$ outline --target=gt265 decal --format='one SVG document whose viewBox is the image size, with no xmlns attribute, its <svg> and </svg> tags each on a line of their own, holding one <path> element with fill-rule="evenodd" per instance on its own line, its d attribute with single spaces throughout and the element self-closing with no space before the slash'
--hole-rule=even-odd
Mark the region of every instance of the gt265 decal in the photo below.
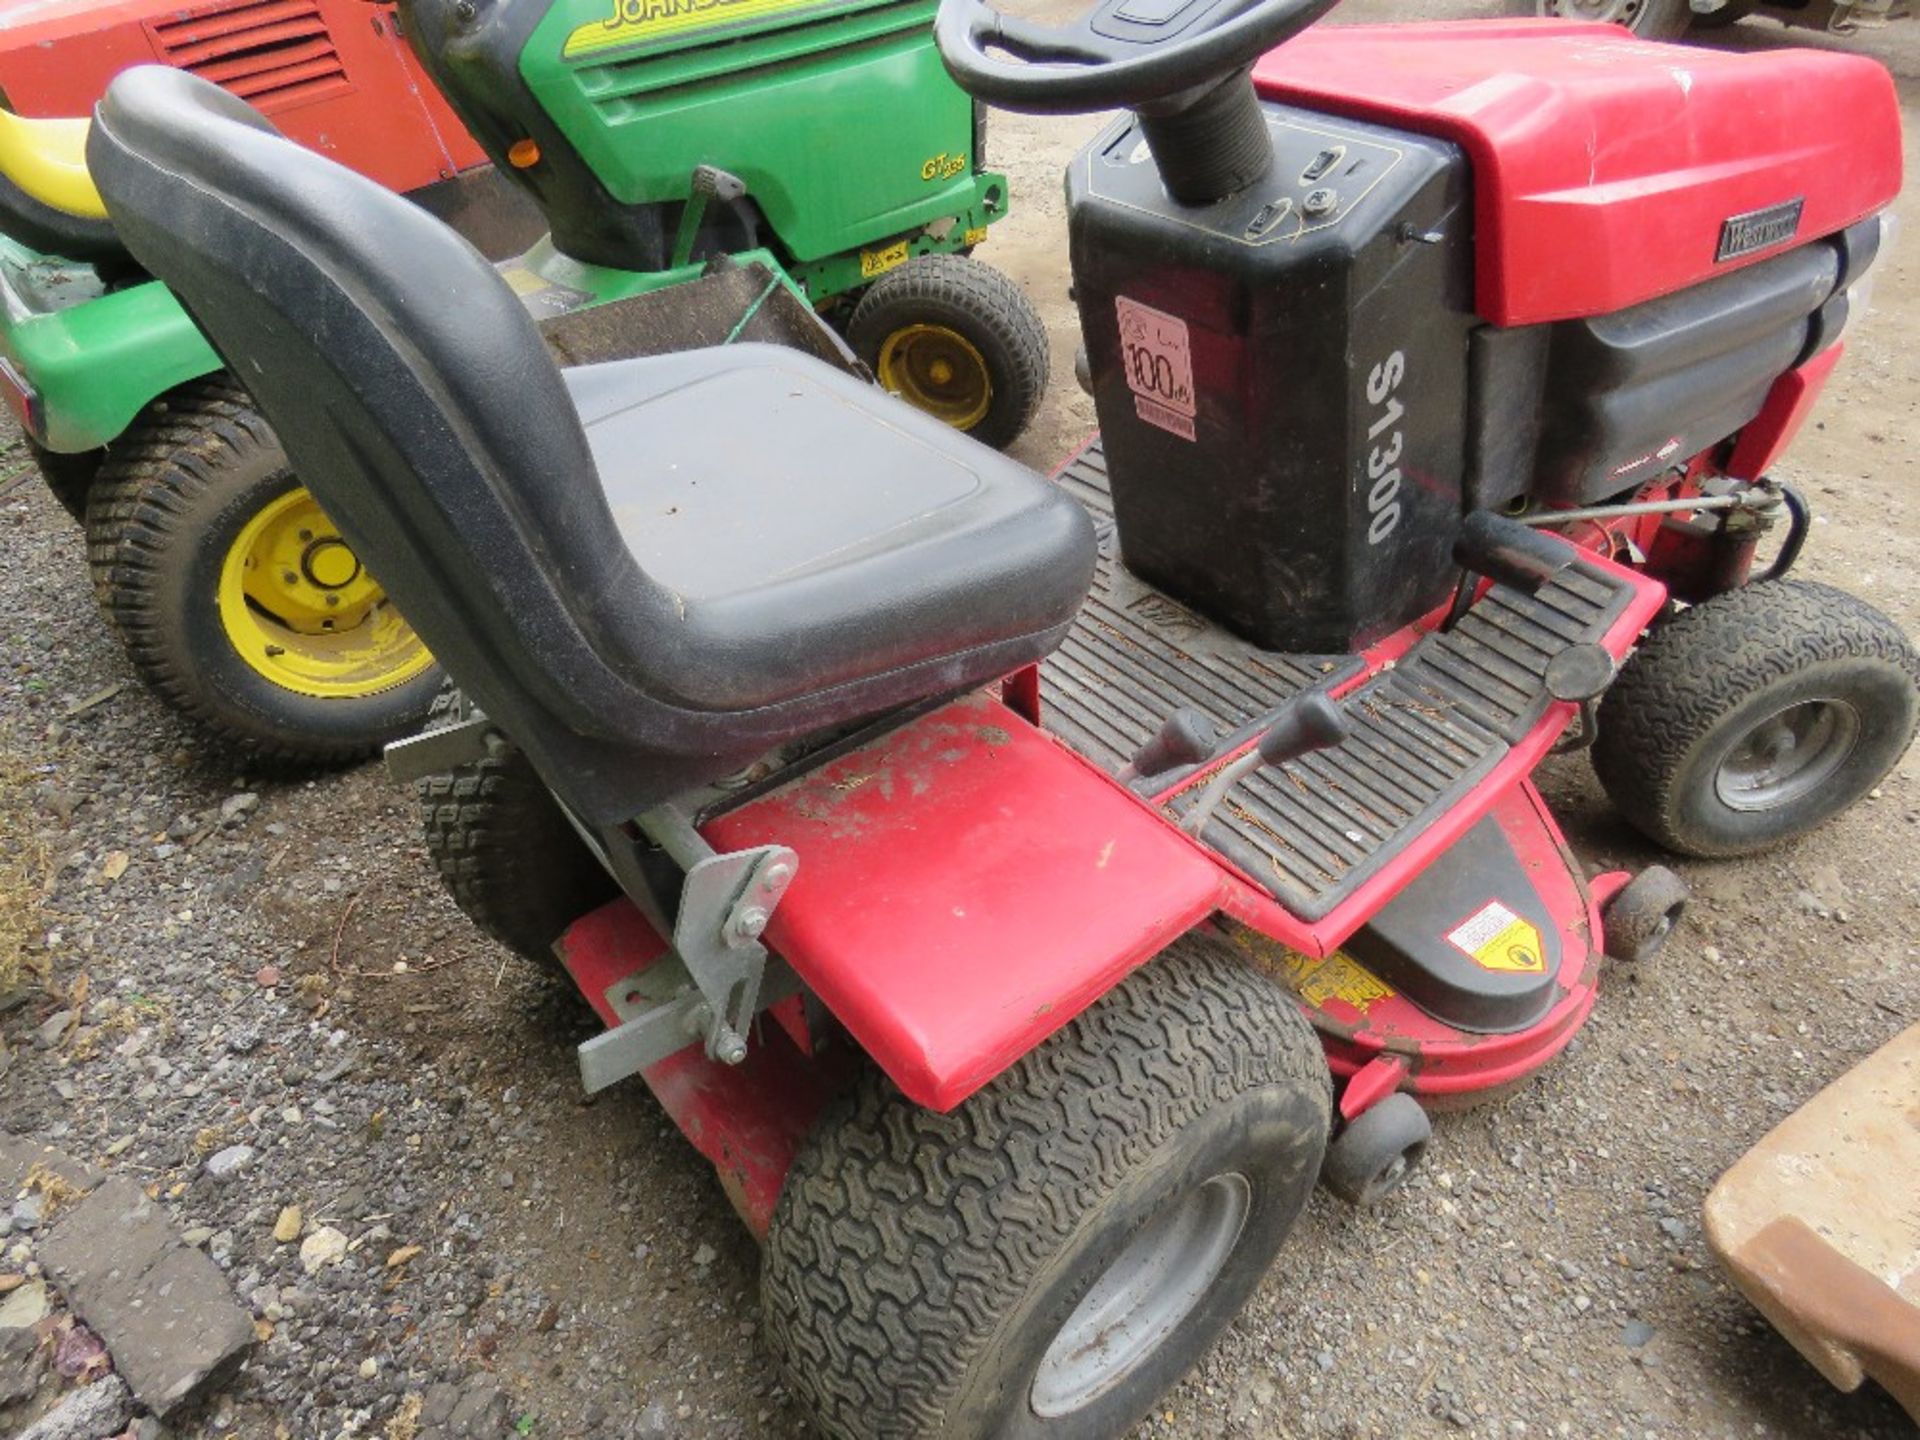
<svg viewBox="0 0 1920 1440">
<path fill-rule="evenodd" d="M 612 0 L 610 15 L 575 28 L 563 45 L 563 58 L 570 59 L 618 46 L 624 46 L 817 5 L 823 0 Z"/>
<path fill-rule="evenodd" d="M 1405 377 L 1406 362 L 1404 352 L 1396 350 L 1369 371 L 1365 395 L 1370 406 L 1378 408 L 1369 414 L 1367 472 L 1368 542 L 1374 546 L 1383 543 L 1396 529 L 1403 514 L 1398 498 L 1402 482 L 1400 463 L 1404 446 L 1404 407 L 1394 394 Z"/>
</svg>

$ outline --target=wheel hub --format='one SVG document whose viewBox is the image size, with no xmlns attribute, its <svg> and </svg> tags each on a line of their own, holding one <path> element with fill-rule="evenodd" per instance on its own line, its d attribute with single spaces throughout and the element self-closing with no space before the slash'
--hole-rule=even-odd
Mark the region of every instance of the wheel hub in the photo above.
<svg viewBox="0 0 1920 1440">
<path fill-rule="evenodd" d="M 1031 1385 L 1029 1403 L 1036 1416 L 1049 1419 L 1071 1414 L 1094 1402 L 1143 1364 L 1194 1310 L 1228 1263 L 1251 1209 L 1252 1186 L 1242 1174 L 1218 1174 L 1172 1200 L 1133 1236 L 1085 1295 L 1045 1352 Z"/>
<path fill-rule="evenodd" d="M 1843 766 L 1859 741 L 1862 728 L 1859 713 L 1851 704 L 1835 699 L 1817 699 L 1792 703 L 1761 719 L 1736 742 L 1715 773 L 1715 792 L 1722 803 L 1737 811 L 1761 811 L 1789 804 L 1816 790 Z"/>
<path fill-rule="evenodd" d="M 307 547 L 301 562 L 301 573 L 310 585 L 325 591 L 338 591 L 352 584 L 364 571 L 352 549 L 337 535 L 313 540 Z"/>
<path fill-rule="evenodd" d="M 266 503 L 240 530 L 222 560 L 217 599 L 221 625 L 229 643 L 251 668 L 282 688 L 316 698 L 359 698 L 392 688 L 427 670 L 433 659 L 308 492 L 298 487 Z"/>
<path fill-rule="evenodd" d="M 960 430 L 970 430 L 984 418 L 991 406 L 992 390 L 989 370 L 983 354 L 964 336 L 948 326 L 913 323 L 891 333 L 882 344 L 876 367 L 882 385 L 909 403 Z"/>
</svg>

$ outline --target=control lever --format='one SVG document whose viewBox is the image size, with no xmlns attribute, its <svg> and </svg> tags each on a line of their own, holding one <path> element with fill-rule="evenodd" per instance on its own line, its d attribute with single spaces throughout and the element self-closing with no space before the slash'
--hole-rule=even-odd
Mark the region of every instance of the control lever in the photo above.
<svg viewBox="0 0 1920 1440">
<path fill-rule="evenodd" d="M 1464 572 L 1456 589 L 1444 628 L 1451 628 L 1469 609 L 1474 595 L 1474 575 L 1480 575 L 1532 595 L 1575 559 L 1575 551 L 1569 543 L 1515 520 L 1477 509 L 1466 516 L 1453 548 L 1453 558 Z"/>
<path fill-rule="evenodd" d="M 1197 804 L 1182 823 L 1182 828 L 1194 836 L 1202 832 L 1225 795 L 1250 773 L 1264 766 L 1280 766 L 1311 752 L 1335 746 L 1347 738 L 1351 729 L 1338 707 L 1323 690 L 1313 690 L 1291 701 L 1250 751 L 1224 766 L 1208 785 Z"/>
<path fill-rule="evenodd" d="M 671 261 L 672 268 L 680 268 L 690 263 L 700 228 L 704 224 L 707 211 L 713 201 L 732 202 L 746 195 L 746 184 L 735 175 L 708 164 L 700 164 L 694 169 L 690 197 L 682 211 Z"/>
<path fill-rule="evenodd" d="M 1544 673 L 1544 687 L 1553 700 L 1579 705 L 1578 726 L 1570 743 L 1564 738 L 1555 748 L 1555 754 L 1591 747 L 1597 737 L 1597 702 L 1618 675 L 1618 664 L 1610 652 L 1597 643 L 1585 642 L 1570 646 L 1553 657 Z"/>
<path fill-rule="evenodd" d="M 1575 559 L 1577 553 L 1568 542 L 1516 521 L 1481 509 L 1467 514 L 1453 549 L 1454 560 L 1465 569 L 1531 594 L 1539 590 Z"/>
<path fill-rule="evenodd" d="M 1182 766 L 1198 764 L 1212 757 L 1218 742 L 1217 730 L 1211 719 L 1194 707 L 1181 707 L 1168 716 L 1157 732 L 1144 743 L 1115 777 L 1121 785 L 1129 785 L 1139 778 L 1151 778 Z"/>
</svg>

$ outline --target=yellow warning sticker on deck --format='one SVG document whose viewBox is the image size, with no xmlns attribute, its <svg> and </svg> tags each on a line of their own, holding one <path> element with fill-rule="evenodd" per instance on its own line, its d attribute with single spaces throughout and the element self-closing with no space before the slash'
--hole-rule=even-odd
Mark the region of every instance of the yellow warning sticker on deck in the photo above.
<svg viewBox="0 0 1920 1440">
<path fill-rule="evenodd" d="M 1539 929 L 1498 901 L 1493 899 L 1446 934 L 1448 941 L 1487 971 L 1514 973 L 1542 973 L 1546 968 L 1545 952 Z"/>
<path fill-rule="evenodd" d="M 1261 972 L 1288 985 L 1309 1005 L 1322 1008 L 1329 1000 L 1339 999 L 1363 1015 L 1375 1004 L 1393 998 L 1397 991 L 1343 951 L 1324 958 L 1298 952 L 1267 936 L 1242 925 L 1229 923 L 1225 929 L 1233 944 L 1245 954 Z"/>
<path fill-rule="evenodd" d="M 1295 989 L 1306 1003 L 1318 1007 L 1333 999 L 1341 1000 L 1364 1015 L 1374 1003 L 1394 997 L 1393 989 L 1342 951 L 1323 959 L 1293 952 L 1289 954 L 1285 962 Z"/>
</svg>

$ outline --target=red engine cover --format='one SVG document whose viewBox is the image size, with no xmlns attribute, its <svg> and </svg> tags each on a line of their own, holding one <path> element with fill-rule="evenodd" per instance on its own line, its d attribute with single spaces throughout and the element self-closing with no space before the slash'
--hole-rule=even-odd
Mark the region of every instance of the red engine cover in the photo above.
<svg viewBox="0 0 1920 1440">
<path fill-rule="evenodd" d="M 17 113 L 38 117 L 87 115 L 117 72 L 137 64 L 164 63 L 202 75 L 255 105 L 289 137 L 404 193 L 485 163 L 486 158 L 421 69 L 398 28 L 391 5 L 360 0 L 48 0 L 0 0 L 0 96 Z"/>
<path fill-rule="evenodd" d="M 1743 54 L 1641 41 L 1617 26 L 1546 19 L 1317 28 L 1268 54 L 1253 71 L 1257 89 L 1268 98 L 1451 141 L 1466 150 L 1473 168 L 1477 227 L 1477 309 L 1491 323 L 1516 325 L 1604 313 L 1673 291 L 1842 228 L 1886 206 L 1900 189 L 1902 131 L 1895 88 L 1885 67 L 1863 56 L 1799 49 Z M 1717 258 L 1727 220 L 1803 200 L 1797 229 L 1775 243 L 1724 261 Z"/>
</svg>

